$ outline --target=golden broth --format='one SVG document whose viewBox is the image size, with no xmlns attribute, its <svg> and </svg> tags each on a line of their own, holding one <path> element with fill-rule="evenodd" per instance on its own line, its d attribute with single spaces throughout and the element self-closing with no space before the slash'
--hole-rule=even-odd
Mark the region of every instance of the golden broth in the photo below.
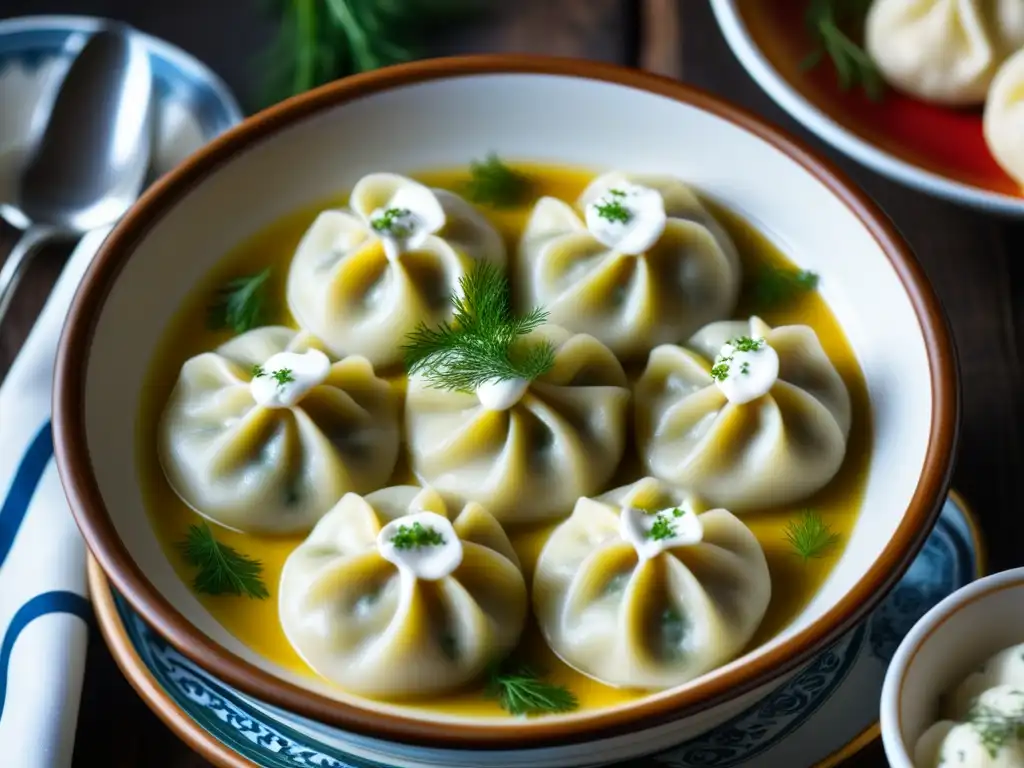
<svg viewBox="0 0 1024 768">
<path fill-rule="evenodd" d="M 846 458 L 836 478 L 824 489 L 796 506 L 747 514 L 743 519 L 763 545 L 772 577 L 772 598 L 765 618 L 749 648 L 768 641 L 792 621 L 815 594 L 834 566 L 852 529 L 861 503 L 869 465 L 870 425 L 866 385 L 852 349 L 824 300 L 816 292 L 802 295 L 782 309 L 763 313 L 763 319 L 771 325 L 799 323 L 813 327 L 848 388 L 852 399 L 853 417 Z M 344 204 L 346 197 L 341 196 L 283 218 L 233 250 L 213 269 L 170 324 L 155 355 L 148 380 L 139 421 L 139 467 L 147 505 L 155 531 L 178 575 L 189 584 L 194 574 L 176 548 L 190 526 L 202 519 L 180 501 L 165 481 L 157 457 L 157 423 L 183 363 L 191 356 L 213 349 L 233 336 L 229 331 L 213 332 L 206 328 L 206 307 L 216 289 L 228 279 L 272 266 L 271 289 L 276 312 L 267 321 L 296 327 L 283 298 L 288 264 L 301 237 L 321 209 Z M 199 594 L 198 599 L 225 628 L 256 652 L 300 674 L 317 677 L 288 643 L 278 620 L 276 590 L 285 559 L 304 537 L 260 537 L 217 528 L 217 539 L 262 562 L 270 600 Z M 547 647 L 535 625 L 529 625 L 520 644 L 521 655 L 577 694 L 581 709 L 595 709 L 642 697 L 645 693 L 608 687 L 580 674 L 559 661 Z M 841 537 L 840 545 L 821 558 L 803 562 L 785 541 L 784 528 L 802 509 L 813 507 Z M 717 205 L 710 206 L 733 238 L 747 274 L 762 264 L 792 265 L 766 238 L 737 215 Z M 524 164 L 519 168 L 538 180 L 538 193 L 573 201 L 594 176 L 593 172 Z M 501 709 L 478 688 L 408 704 L 412 708 L 475 716 L 501 715 Z M 539 551 L 554 523 L 509 532 L 529 580 Z M 514 258 L 518 237 L 525 225 L 531 206 L 505 211 L 484 211 L 506 239 L 510 258 Z M 429 185 L 457 190 L 468 177 L 462 170 L 416 174 L 418 179 Z M 641 475 L 639 464 L 628 448 L 627 457 L 609 488 L 633 481 Z M 415 482 L 403 459 L 390 484 Z M 400 370 L 388 376 L 398 384 L 404 383 Z M 744 317 L 745 300 L 736 316 Z"/>
</svg>

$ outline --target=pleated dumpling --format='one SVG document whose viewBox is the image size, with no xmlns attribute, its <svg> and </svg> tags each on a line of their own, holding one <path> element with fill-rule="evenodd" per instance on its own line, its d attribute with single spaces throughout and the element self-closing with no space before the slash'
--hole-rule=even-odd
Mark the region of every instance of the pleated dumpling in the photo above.
<svg viewBox="0 0 1024 768">
<path fill-rule="evenodd" d="M 737 302 L 741 277 L 739 258 L 732 241 L 688 186 L 673 177 L 612 172 L 596 178 L 582 194 L 575 208 L 557 198 L 543 197 L 536 203 L 520 242 L 518 286 L 520 309 L 542 305 L 550 314 L 551 323 L 596 336 L 621 358 L 643 356 L 656 344 L 682 342 L 704 324 L 730 316 Z"/>
<path fill-rule="evenodd" d="M 335 355 L 361 354 L 378 367 L 400 362 L 402 339 L 421 323 L 434 324 L 451 319 L 450 296 L 457 290 L 460 278 L 478 261 L 504 267 L 506 255 L 503 240 L 482 214 L 457 195 L 444 190 L 432 189 L 397 174 L 375 173 L 360 179 L 350 195 L 350 210 L 329 210 L 321 213 L 303 237 L 292 260 L 287 281 L 287 305 L 301 327 L 317 335 Z"/>
<path fill-rule="evenodd" d="M 899 90 L 926 101 L 956 106 L 979 104 L 983 101 L 996 70 L 1004 59 L 1024 44 L 1024 4 L 1019 0 L 874 0 L 865 21 L 865 47 L 884 79 Z"/>
<path fill-rule="evenodd" d="M 533 609 L 548 644 L 565 663 L 609 685 L 656 690 L 683 684 L 731 660 L 750 641 L 765 615 L 771 594 L 771 579 L 764 553 L 754 534 L 736 517 L 724 509 L 706 510 L 701 501 L 687 492 L 648 477 L 594 499 L 580 498 L 571 516 L 552 533 L 539 556 L 533 580 Z"/>
<path fill-rule="evenodd" d="M 503 523 L 534 521 L 566 514 L 580 496 L 596 493 L 610 480 L 624 452 L 630 393 L 622 366 L 608 348 L 590 335 L 571 333 L 557 326 L 543 325 L 522 340 L 524 346 L 547 342 L 553 347 L 553 366 L 533 381 L 505 381 L 470 392 L 436 388 L 418 373 L 409 377 L 406 401 L 406 436 L 414 472 L 424 482 L 445 493 L 482 503 Z"/>
<path fill-rule="evenodd" d="M 285 634 L 295 649 L 319 674 L 353 692 L 385 698 L 402 698 L 434 694 L 456 688 L 474 679 L 516 646 L 529 608 L 527 590 L 515 552 L 501 526 L 480 504 L 470 503 L 454 516 L 436 490 L 398 485 L 364 496 L 347 493 L 285 562 L 280 584 L 279 615 Z"/>
<path fill-rule="evenodd" d="M 667 344 L 654 349 L 634 391 L 638 449 L 648 473 L 692 489 L 713 503 L 740 512 L 786 504 L 805 498 L 828 483 L 843 463 L 851 417 L 851 402 L 845 385 L 810 326 L 785 326 L 773 329 L 755 316 L 748 321 L 727 321 L 709 324 L 690 339 L 687 348 Z"/>
<path fill-rule="evenodd" d="M 187 504 L 201 514 L 229 528 L 257 534 L 306 531 L 348 491 L 367 492 L 385 485 L 396 463 L 399 443 L 399 400 L 389 383 L 377 377 L 367 359 L 353 356 L 333 362 L 309 334 L 284 327 L 272 326 L 252 330 L 211 351 L 187 360 L 160 420 L 159 458 L 170 485 Z"/>
<path fill-rule="evenodd" d="M 992 155 L 1007 174 L 1024 187 L 1024 48 L 1006 60 L 1000 68 L 992 83 L 985 106 L 983 123 L 986 142 Z"/>
</svg>

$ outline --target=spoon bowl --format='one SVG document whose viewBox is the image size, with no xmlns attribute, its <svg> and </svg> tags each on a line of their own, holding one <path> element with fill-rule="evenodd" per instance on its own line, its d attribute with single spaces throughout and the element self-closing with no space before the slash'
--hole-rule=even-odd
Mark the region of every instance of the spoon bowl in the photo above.
<svg viewBox="0 0 1024 768">
<path fill-rule="evenodd" d="M 7 219 L 24 232 L 0 270 L 0 323 L 8 309 L 18 283 L 34 253 L 47 241 L 60 238 L 75 238 L 88 231 L 109 224 L 121 216 L 138 196 L 144 184 L 150 159 L 152 82 L 148 53 L 128 27 L 109 26 L 93 34 L 70 65 L 53 102 L 51 114 L 42 135 L 28 159 L 21 176 L 18 200 L 2 207 Z"/>
</svg>

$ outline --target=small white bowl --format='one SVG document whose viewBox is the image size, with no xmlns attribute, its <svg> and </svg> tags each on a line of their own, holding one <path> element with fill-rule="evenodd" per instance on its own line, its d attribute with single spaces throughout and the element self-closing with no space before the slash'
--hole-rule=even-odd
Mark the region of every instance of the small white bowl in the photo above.
<svg viewBox="0 0 1024 768">
<path fill-rule="evenodd" d="M 918 622 L 900 645 L 887 672 L 883 687 L 880 712 L 882 735 L 885 751 L 892 768 L 915 768 L 912 757 L 917 740 L 939 717 L 938 708 L 940 697 L 958 684 L 974 669 L 992 655 L 1005 648 L 1024 642 L 1024 567 L 995 574 L 977 581 L 955 592 L 937 605 Z"/>
</svg>

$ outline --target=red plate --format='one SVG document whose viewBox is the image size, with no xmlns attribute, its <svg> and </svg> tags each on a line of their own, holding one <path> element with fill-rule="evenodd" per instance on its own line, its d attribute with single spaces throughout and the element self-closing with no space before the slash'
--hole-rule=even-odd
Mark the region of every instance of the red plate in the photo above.
<svg viewBox="0 0 1024 768">
<path fill-rule="evenodd" d="M 870 101 L 859 88 L 845 92 L 837 85 L 836 72 L 827 58 L 810 72 L 799 65 L 816 47 L 803 22 L 808 0 L 712 0 L 713 9 L 730 46 L 754 80 L 781 106 L 821 138 L 875 170 L 904 183 L 945 198 L 993 211 L 1024 215 L 1024 198 L 1020 187 L 996 164 L 983 139 L 981 109 L 962 110 L 932 105 L 887 89 L 882 101 Z"/>
</svg>

